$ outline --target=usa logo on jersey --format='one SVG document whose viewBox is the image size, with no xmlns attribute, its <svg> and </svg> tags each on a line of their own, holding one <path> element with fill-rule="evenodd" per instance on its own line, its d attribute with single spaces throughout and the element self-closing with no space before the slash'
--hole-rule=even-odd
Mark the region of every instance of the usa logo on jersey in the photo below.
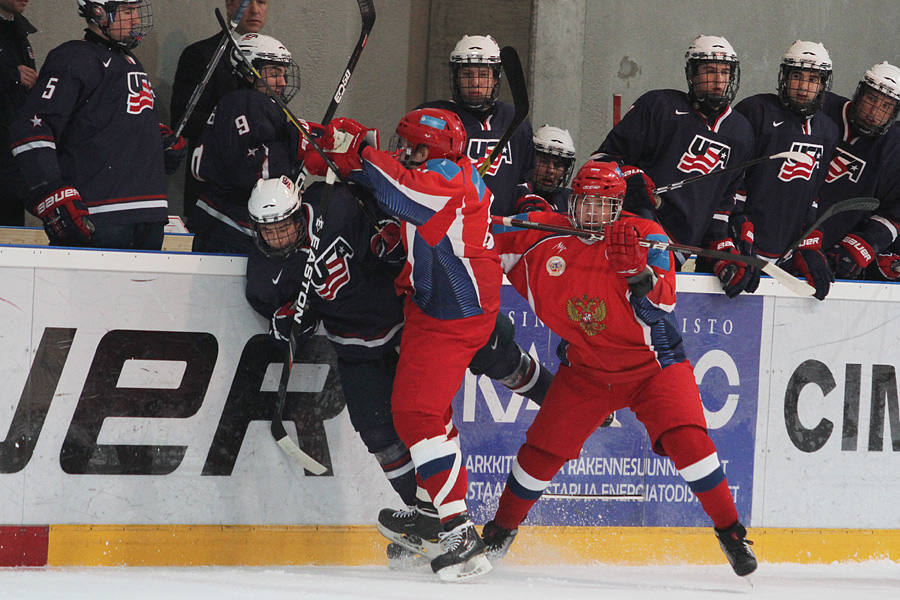
<svg viewBox="0 0 900 600">
<path fill-rule="evenodd" d="M 472 162 L 476 170 L 480 169 L 499 140 L 469 139 L 466 153 Z M 495 176 L 502 164 L 512 164 L 510 145 L 507 143 L 485 173 L 485 176 Z"/>
<path fill-rule="evenodd" d="M 819 164 L 819 160 L 824 153 L 824 149 L 822 145 L 811 144 L 799 142 L 793 142 L 790 150 L 794 152 L 800 152 L 808 155 L 813 159 L 811 163 L 802 163 L 788 159 L 784 160 L 779 171 L 778 178 L 783 181 L 788 182 L 794 179 L 810 180 L 813 173 Z"/>
<path fill-rule="evenodd" d="M 731 148 L 726 145 L 696 134 L 687 151 L 682 156 L 677 167 L 681 171 L 686 173 L 697 172 L 701 174 L 707 174 L 717 168 L 724 168 L 727 164 Z"/>
<path fill-rule="evenodd" d="M 315 265 L 315 275 L 312 283 L 318 295 L 324 300 L 330 301 L 335 299 L 340 289 L 350 281 L 350 276 L 348 259 L 354 255 L 353 249 L 348 242 L 339 236 L 332 243 L 317 259 Z"/>
<path fill-rule="evenodd" d="M 829 166 L 829 171 L 825 181 L 830 183 L 843 177 L 847 176 L 852 183 L 857 183 L 866 165 L 865 161 L 854 156 L 842 148 L 837 148 L 837 154 L 832 160 Z"/>
<path fill-rule="evenodd" d="M 146 73 L 138 72 L 128 72 L 128 85 L 129 95 L 127 101 L 127 112 L 130 114 L 139 114 L 146 109 L 152 109 L 154 106 L 154 94 L 148 77 Z"/>
</svg>

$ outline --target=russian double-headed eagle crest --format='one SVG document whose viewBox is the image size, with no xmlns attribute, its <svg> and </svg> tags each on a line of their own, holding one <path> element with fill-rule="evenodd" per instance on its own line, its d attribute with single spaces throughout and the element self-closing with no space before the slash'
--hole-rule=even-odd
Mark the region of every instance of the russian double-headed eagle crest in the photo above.
<svg viewBox="0 0 900 600">
<path fill-rule="evenodd" d="M 586 294 L 581 299 L 575 298 L 569 299 L 566 306 L 567 314 L 571 320 L 577 322 L 588 336 L 596 335 L 600 331 L 606 328 L 603 322 L 607 315 L 607 308 L 604 300 L 596 298 L 588 298 Z"/>
</svg>

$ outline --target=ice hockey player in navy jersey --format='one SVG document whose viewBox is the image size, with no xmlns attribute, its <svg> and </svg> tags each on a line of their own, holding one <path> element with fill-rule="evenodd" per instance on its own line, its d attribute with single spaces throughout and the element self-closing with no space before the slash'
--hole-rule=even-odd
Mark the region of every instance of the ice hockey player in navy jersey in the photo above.
<svg viewBox="0 0 900 600">
<path fill-rule="evenodd" d="M 502 71 L 499 44 L 490 36 L 464 35 L 450 54 L 450 79 L 453 101 L 432 101 L 419 106 L 438 108 L 454 112 L 461 119 L 467 134 L 466 154 L 479 169 L 506 130 L 514 115 L 514 108 L 507 103 L 498 100 Z M 524 212 L 530 207 L 518 205 L 531 192 L 530 183 L 535 160 L 532 125 L 527 117 L 519 126 L 505 147 L 485 173 L 483 178 L 494 196 L 493 214 L 507 216 Z M 541 209 L 550 208 L 541 204 Z"/>
<path fill-rule="evenodd" d="M 417 487 L 411 456 L 394 429 L 391 410 L 391 395 L 403 323 L 403 298 L 395 292 L 394 281 L 405 260 L 398 222 L 383 215 L 378 232 L 359 209 L 353 196 L 344 185 L 334 186 L 320 235 L 305 309 L 297 340 L 301 345 L 321 324 L 337 355 L 338 372 L 351 423 L 370 453 L 376 458 L 391 486 L 408 506 L 415 503 Z M 314 183 L 302 195 L 290 179 L 283 177 L 258 181 L 251 194 L 248 209 L 255 242 L 247 264 L 246 298 L 256 311 L 270 321 L 270 335 L 279 343 L 287 343 L 296 311 L 293 306 L 302 291 L 314 222 L 320 216 L 324 183 Z"/>
<path fill-rule="evenodd" d="M 168 215 L 165 174 L 167 167 L 178 167 L 185 144 L 159 123 L 155 95 L 145 70 L 131 51 L 153 27 L 150 0 L 125 0 L 109 3 L 78 0 L 78 11 L 88 24 L 84 39 L 63 43 L 48 54 L 32 93 L 10 129 L 11 149 L 30 192 L 26 208 L 42 220 L 51 244 L 110 248 L 161 249 Z"/>
<path fill-rule="evenodd" d="M 288 103 L 299 90 L 299 71 L 288 49 L 276 39 L 262 34 L 248 33 L 239 38 L 238 46 L 264 80 L 258 81 L 242 60 L 232 52 L 230 56 L 232 68 L 244 78 L 247 87 L 226 94 L 218 103 L 203 132 L 191 163 L 194 176 L 203 183 L 200 197 L 189 218 L 189 227 L 195 233 L 193 251 L 233 254 L 247 254 L 254 245 L 247 204 L 252 189 L 259 179 L 272 179 L 285 175 L 293 179 L 299 171 L 301 153 L 298 149 L 305 146 L 305 140 L 288 120 L 284 112 L 269 95 L 268 88 Z"/>
<path fill-rule="evenodd" d="M 819 191 L 819 211 L 825 210 L 841 200 L 856 197 L 876 197 L 881 203 L 876 211 L 840 212 L 840 217 L 826 220 L 822 226 L 823 246 L 838 279 L 866 278 L 880 280 L 896 280 L 900 273 L 892 269 L 893 258 L 889 248 L 896 241 L 900 227 L 900 147 L 900 129 L 895 124 L 900 104 L 900 68 L 882 61 L 866 71 L 851 99 L 828 92 L 822 111 L 839 126 L 841 136 L 824 184 Z M 887 264 L 887 269 L 879 269 L 879 263 Z"/>
<path fill-rule="evenodd" d="M 741 173 L 713 177 L 658 195 L 654 194 L 654 185 L 667 185 L 745 162 L 749 158 L 753 141 L 753 133 L 746 119 L 730 107 L 740 86 L 740 62 L 731 44 L 723 37 L 700 35 L 691 42 L 685 55 L 685 70 L 688 92 L 666 89 L 650 91 L 640 97 L 607 136 L 593 157 L 599 160 L 615 160 L 621 165 L 628 184 L 625 210 L 659 221 L 672 240 L 687 245 L 708 247 L 736 254 L 742 243 L 741 232 L 732 233 L 727 225 Z M 710 268 L 718 275 L 727 294 L 733 296 L 740 292 L 751 274 L 744 264 L 719 260 Z M 676 270 L 686 258 L 676 254 Z"/>
<path fill-rule="evenodd" d="M 802 152 L 810 157 L 810 162 L 801 162 L 788 159 L 775 159 L 762 162 L 747 169 L 738 196 L 733 219 L 749 220 L 753 232 L 752 251 L 762 257 L 774 260 L 782 255 L 816 218 L 818 192 L 825 179 L 838 137 L 838 126 L 820 110 L 832 81 L 832 63 L 829 53 L 822 44 L 799 40 L 792 44 L 782 58 L 778 80 L 778 94 L 758 94 L 742 100 L 735 108 L 750 122 L 754 132 L 753 158 L 770 156 L 785 151 Z M 821 300 L 827 295 L 834 277 L 822 251 L 822 233 L 814 230 L 800 245 L 784 265 L 816 288 L 815 297 Z M 745 291 L 755 291 L 755 285 L 749 282 Z"/>
<path fill-rule="evenodd" d="M 536 159 L 534 172 L 532 176 L 532 188 L 534 193 L 542 198 L 551 206 L 554 211 L 564 213 L 568 212 L 568 199 L 571 192 L 567 187 L 572 174 L 576 153 L 573 139 L 567 130 L 545 124 L 536 130 L 533 137 Z"/>
</svg>

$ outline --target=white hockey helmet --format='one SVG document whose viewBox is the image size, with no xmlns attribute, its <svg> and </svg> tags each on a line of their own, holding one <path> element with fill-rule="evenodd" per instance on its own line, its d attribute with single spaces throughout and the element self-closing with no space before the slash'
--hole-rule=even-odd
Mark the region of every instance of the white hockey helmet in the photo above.
<svg viewBox="0 0 900 600">
<path fill-rule="evenodd" d="M 782 58 L 779 74 L 778 85 L 779 96 L 786 107 L 799 117 L 804 118 L 811 116 L 820 108 L 824 102 L 826 92 L 830 89 L 832 82 L 832 61 L 826 48 L 820 43 L 797 40 L 789 48 Z M 788 92 L 791 88 L 790 75 L 796 71 L 804 71 L 819 74 L 821 86 L 817 95 L 811 101 L 801 102 L 792 99 Z"/>
<path fill-rule="evenodd" d="M 264 254 L 271 257 L 285 257 L 308 245 L 308 241 L 306 217 L 300 201 L 300 189 L 286 176 L 273 179 L 260 179 L 254 187 L 248 201 L 248 207 L 255 243 Z"/>
<path fill-rule="evenodd" d="M 575 160 L 575 148 L 573 139 L 567 130 L 545 124 L 538 128 L 533 135 L 533 140 L 537 160 L 532 182 L 534 190 L 540 194 L 553 194 L 566 187 L 571 176 Z M 551 165 L 563 170 L 557 174 L 556 169 L 549 173 Z"/>
<path fill-rule="evenodd" d="M 150 0 L 114 0 L 106 1 L 76 0 L 79 15 L 86 19 L 88 23 L 97 26 L 110 41 L 126 49 L 131 49 L 137 46 L 144 37 L 149 33 L 153 26 L 152 13 L 152 8 Z M 129 7 L 137 10 L 138 21 L 131 29 L 130 34 L 126 39 L 120 40 L 110 36 L 108 27 L 115 22 L 118 8 L 122 5 L 133 5 Z"/>
<path fill-rule="evenodd" d="M 271 36 L 255 33 L 248 33 L 241 36 L 237 41 L 237 45 L 243 55 L 248 58 L 253 67 L 259 72 L 267 65 L 273 65 L 285 68 L 285 86 L 279 94 L 286 103 L 290 101 L 299 90 L 300 86 L 299 68 L 292 58 L 291 52 L 279 41 Z M 232 49 L 229 58 L 233 71 L 240 76 L 247 79 L 255 80 L 255 75 L 238 54 L 238 50 Z"/>
<path fill-rule="evenodd" d="M 452 95 L 455 102 L 471 110 L 478 112 L 484 111 L 492 107 L 497 98 L 499 91 L 499 85 L 502 74 L 499 44 L 490 36 L 472 36 L 464 35 L 454 48 L 450 56 L 450 80 Z M 486 97 L 473 97 L 469 91 L 461 88 L 458 76 L 459 70 L 464 66 L 490 66 L 495 76 L 495 81 L 490 94 Z"/>
<path fill-rule="evenodd" d="M 896 119 L 900 108 L 900 69 L 886 61 L 875 65 L 867 71 L 858 85 L 850 106 L 848 117 L 857 133 L 867 136 L 879 136 L 885 133 Z M 879 101 L 873 102 L 871 91 L 881 95 Z"/>
<path fill-rule="evenodd" d="M 732 46 L 724 37 L 700 35 L 691 42 L 685 54 L 685 73 L 687 81 L 689 98 L 700 108 L 706 108 L 716 111 L 722 110 L 732 102 L 736 96 L 740 83 L 740 63 Z M 729 81 L 725 90 L 721 95 L 710 95 L 703 89 L 706 82 L 697 78 L 699 66 L 706 62 L 718 62 L 727 63 L 730 67 Z"/>
</svg>

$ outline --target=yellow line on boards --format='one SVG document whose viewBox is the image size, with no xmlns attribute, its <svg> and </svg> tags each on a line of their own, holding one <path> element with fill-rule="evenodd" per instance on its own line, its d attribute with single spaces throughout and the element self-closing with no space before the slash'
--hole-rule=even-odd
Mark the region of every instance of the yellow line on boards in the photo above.
<svg viewBox="0 0 900 600">
<path fill-rule="evenodd" d="M 52 566 L 86 566 L 327 565 L 369 565 L 386 564 L 385 552 L 386 540 L 371 526 L 94 525 L 51 525 L 49 532 L 48 564 Z M 521 528 L 506 560 L 513 564 L 587 564 L 596 563 L 641 565 L 704 564 L 725 564 L 725 559 L 711 528 L 579 527 L 525 527 Z M 875 560 L 900 561 L 900 530 L 750 528 L 748 538 L 755 542 L 753 548 L 761 562 L 814 563 Z"/>
</svg>

